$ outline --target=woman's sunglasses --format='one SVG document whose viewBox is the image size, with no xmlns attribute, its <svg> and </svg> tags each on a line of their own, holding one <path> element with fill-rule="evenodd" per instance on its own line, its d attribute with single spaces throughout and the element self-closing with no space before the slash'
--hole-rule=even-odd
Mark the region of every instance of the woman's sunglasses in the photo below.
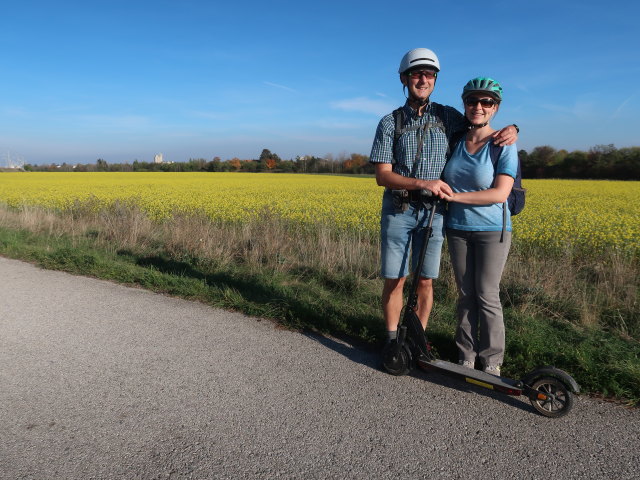
<svg viewBox="0 0 640 480">
<path fill-rule="evenodd" d="M 487 98 L 468 97 L 464 101 L 465 105 L 468 106 L 476 106 L 479 102 L 482 107 L 489 108 L 499 103 L 496 100 Z"/>
</svg>

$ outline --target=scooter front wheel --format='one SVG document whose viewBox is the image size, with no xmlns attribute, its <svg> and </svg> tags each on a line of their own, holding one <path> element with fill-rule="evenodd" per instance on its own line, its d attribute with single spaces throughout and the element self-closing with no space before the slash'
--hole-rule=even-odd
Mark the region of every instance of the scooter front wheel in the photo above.
<svg viewBox="0 0 640 480">
<path fill-rule="evenodd" d="M 400 344 L 396 341 L 392 341 L 387 344 L 384 349 L 382 355 L 382 361 L 383 367 L 389 374 L 397 376 L 408 374 L 411 368 L 411 356 L 406 344 Z"/>
<path fill-rule="evenodd" d="M 531 403 L 536 410 L 544 416 L 556 418 L 566 415 L 571 409 L 573 405 L 573 394 L 562 381 L 553 377 L 542 377 L 534 382 L 529 397 Z"/>
</svg>

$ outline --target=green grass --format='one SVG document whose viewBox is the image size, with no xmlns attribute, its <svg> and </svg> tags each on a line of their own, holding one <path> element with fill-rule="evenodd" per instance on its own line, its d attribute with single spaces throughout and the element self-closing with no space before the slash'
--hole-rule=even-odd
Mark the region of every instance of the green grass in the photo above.
<svg viewBox="0 0 640 480">
<path fill-rule="evenodd" d="M 15 228 L 0 227 L 0 255 L 36 263 L 44 268 L 60 270 L 142 287 L 149 290 L 200 301 L 218 307 L 274 320 L 289 328 L 306 329 L 355 339 L 372 348 L 379 348 L 385 336 L 380 308 L 381 280 L 348 272 L 334 271 L 308 266 L 300 266 L 282 271 L 266 266 L 259 268 L 239 258 L 229 263 L 203 258 L 175 249 L 168 249 L 160 242 L 148 242 L 141 246 L 115 247 L 100 241 L 100 232 L 90 229 L 79 235 L 36 233 Z M 539 366 L 552 365 L 567 371 L 577 380 L 583 391 L 617 398 L 635 406 L 640 399 L 640 341 L 605 328 L 581 326 L 570 320 L 572 308 L 562 306 L 569 314 L 543 315 L 539 310 L 529 313 L 522 306 L 530 294 L 530 290 L 519 292 L 516 286 L 510 285 L 505 289 L 505 319 L 507 335 L 506 361 L 503 369 L 504 375 L 517 378 Z M 445 279 L 436 283 L 436 301 L 429 329 L 429 336 L 441 358 L 456 361 L 457 353 L 453 338 L 455 330 L 454 296 Z"/>
</svg>

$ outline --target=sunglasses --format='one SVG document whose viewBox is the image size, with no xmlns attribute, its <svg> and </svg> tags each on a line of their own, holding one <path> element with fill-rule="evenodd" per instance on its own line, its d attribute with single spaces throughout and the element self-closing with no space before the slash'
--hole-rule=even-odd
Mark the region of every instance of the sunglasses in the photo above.
<svg viewBox="0 0 640 480">
<path fill-rule="evenodd" d="M 470 107 L 475 106 L 479 103 L 483 108 L 489 108 L 499 103 L 496 100 L 488 98 L 467 97 L 464 101 L 465 105 Z"/>
<path fill-rule="evenodd" d="M 437 74 L 437 72 L 430 70 L 416 70 L 412 71 L 407 74 L 410 78 L 414 79 L 418 79 L 423 76 L 427 78 L 428 79 L 432 79 L 436 78 Z"/>
</svg>

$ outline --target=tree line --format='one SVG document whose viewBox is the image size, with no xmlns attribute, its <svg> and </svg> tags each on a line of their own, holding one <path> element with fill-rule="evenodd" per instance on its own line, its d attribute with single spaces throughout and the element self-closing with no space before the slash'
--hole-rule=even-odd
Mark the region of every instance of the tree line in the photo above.
<svg viewBox="0 0 640 480">
<path fill-rule="evenodd" d="M 556 178 L 589 179 L 636 180 L 640 180 L 640 147 L 633 147 L 617 149 L 613 144 L 593 146 L 589 151 L 575 151 L 557 150 L 549 146 L 536 147 L 529 153 L 523 150 L 519 151 L 523 178 Z"/>
<path fill-rule="evenodd" d="M 215 157 L 211 160 L 201 158 L 189 160 L 185 162 L 148 162 L 135 160 L 131 163 L 109 163 L 103 159 L 98 159 L 95 163 L 87 164 L 59 164 L 37 165 L 25 164 L 24 169 L 28 171 L 52 171 L 105 172 L 214 172 L 261 172 L 359 174 L 374 173 L 374 167 L 368 163 L 369 157 L 365 155 L 355 153 L 347 154 L 343 153 L 334 158 L 332 154 L 327 154 L 324 158 L 313 156 L 299 156 L 294 159 L 284 160 L 274 153 L 267 149 L 263 149 L 258 159 L 242 159 L 235 157 L 224 161 L 219 157 Z"/>
<path fill-rule="evenodd" d="M 344 174 L 375 174 L 375 167 L 369 163 L 369 156 L 355 153 L 348 154 L 344 153 L 335 157 L 329 153 L 325 157 L 307 156 L 299 156 L 294 159 L 284 160 L 267 149 L 263 149 L 258 159 L 245 159 L 233 158 L 222 161 L 218 156 L 210 160 L 201 158 L 189 160 L 185 162 L 143 162 L 136 160 L 131 163 L 109 163 L 102 158 L 91 164 L 75 164 L 25 165 L 24 169 L 30 171 L 109 171 L 113 172 L 122 171 L 147 172 L 159 171 L 170 172 L 266 172 Z M 615 179 L 626 180 L 640 180 L 640 147 L 633 147 L 617 149 L 613 144 L 593 146 L 589 151 L 575 151 L 557 150 L 550 146 L 535 147 L 530 153 L 525 150 L 519 150 L 523 178 Z"/>
</svg>

